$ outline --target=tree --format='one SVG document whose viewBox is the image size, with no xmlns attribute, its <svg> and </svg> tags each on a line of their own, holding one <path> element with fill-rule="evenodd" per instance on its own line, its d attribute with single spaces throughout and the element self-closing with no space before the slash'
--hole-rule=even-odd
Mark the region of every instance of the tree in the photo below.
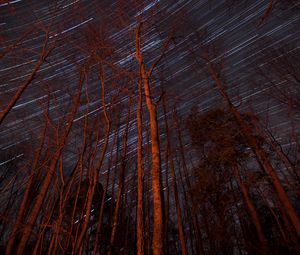
<svg viewBox="0 0 300 255">
<path fill-rule="evenodd" d="M 279 177 L 270 160 L 266 152 L 260 144 L 259 140 L 255 136 L 248 123 L 243 119 L 242 115 L 237 108 L 232 102 L 226 90 L 226 86 L 222 80 L 222 75 L 221 75 L 224 66 L 221 58 L 221 63 L 213 63 L 210 58 L 208 48 L 205 48 L 204 51 L 203 58 L 207 61 L 209 74 L 214 82 L 217 89 L 220 94 L 239 125 L 240 129 L 248 143 L 251 148 L 256 156 L 257 161 L 260 163 L 266 173 L 270 176 L 278 197 L 288 216 L 291 221 L 298 236 L 300 239 L 300 220 L 281 182 Z"/>
<path fill-rule="evenodd" d="M 136 31 L 136 58 L 138 62 L 139 66 L 140 74 L 140 78 L 143 82 L 146 104 L 149 113 L 150 121 L 151 141 L 152 169 L 151 173 L 152 179 L 153 204 L 154 208 L 154 220 L 153 227 L 154 225 L 152 245 L 153 247 L 153 255 L 163 255 L 163 239 L 164 241 L 163 234 L 164 225 L 163 218 L 163 203 L 161 181 L 161 155 L 159 141 L 159 134 L 157 116 L 157 102 L 154 102 L 151 95 L 150 82 L 150 78 L 154 69 L 160 61 L 167 47 L 167 45 L 164 46 L 162 53 L 148 70 L 145 69 L 145 65 L 143 57 L 141 50 L 141 33 L 142 23 L 140 23 Z"/>
<path fill-rule="evenodd" d="M 234 181 L 238 184 L 248 211 L 257 233 L 261 248 L 267 253 L 267 243 L 258 214 L 248 190 L 244 182 L 245 174 L 241 173 L 241 164 L 245 164 L 251 157 L 248 151 L 249 146 L 233 116 L 230 112 L 219 109 L 214 110 L 202 115 L 194 109 L 188 119 L 187 124 L 191 137 L 191 141 L 200 153 L 201 157 L 200 162 L 196 170 L 197 181 L 196 187 L 207 195 L 212 199 L 216 199 L 214 205 L 217 206 L 219 202 L 223 208 L 230 208 L 231 204 L 227 205 L 223 202 L 228 200 L 228 192 L 234 192 L 234 190 L 228 191 L 228 183 Z M 245 114 L 244 119 L 249 118 Z M 210 196 L 216 194 L 216 198 Z M 222 198 L 217 198 L 219 195 Z"/>
</svg>

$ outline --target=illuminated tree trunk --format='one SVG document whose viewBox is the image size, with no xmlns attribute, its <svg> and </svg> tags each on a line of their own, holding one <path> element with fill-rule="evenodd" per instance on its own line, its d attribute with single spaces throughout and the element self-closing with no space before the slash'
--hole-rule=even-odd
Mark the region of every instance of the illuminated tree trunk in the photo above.
<svg viewBox="0 0 300 255">
<path fill-rule="evenodd" d="M 82 247 L 82 243 L 86 234 L 86 233 L 90 219 L 91 212 L 93 199 L 95 193 L 95 189 L 98 182 L 99 174 L 106 152 L 109 140 L 109 136 L 111 127 L 111 122 L 108 115 L 107 111 L 107 107 L 105 101 L 105 74 L 103 68 L 102 70 L 101 68 L 99 77 L 101 84 L 101 95 L 102 99 L 103 111 L 105 119 L 105 134 L 104 143 L 102 149 L 101 155 L 96 165 L 95 170 L 93 167 L 92 170 L 92 179 L 88 190 L 87 199 L 86 211 L 84 219 L 83 225 L 78 238 L 76 241 L 75 250 L 75 254 L 77 254 Z"/>
<path fill-rule="evenodd" d="M 244 183 L 242 179 L 239 171 L 237 167 L 234 167 L 234 171 L 236 176 L 241 190 L 248 209 L 248 210 L 253 222 L 256 229 L 257 235 L 258 233 L 258 238 L 264 250 L 267 251 L 267 242 L 264 235 L 263 231 L 257 212 L 248 192 L 247 188 Z"/>
<path fill-rule="evenodd" d="M 69 134 L 71 130 L 72 124 L 76 114 L 79 106 L 82 87 L 84 76 L 82 72 L 79 79 L 79 86 L 78 90 L 70 116 L 70 119 L 68 120 L 68 124 L 61 138 L 61 141 L 59 145 L 58 149 L 51 160 L 46 176 L 41 186 L 39 194 L 37 196 L 36 201 L 28 218 L 27 223 L 24 227 L 23 233 L 17 249 L 17 254 L 22 254 L 30 237 L 33 228 L 37 218 L 40 212 L 43 202 L 45 198 L 55 172 L 57 162 L 60 157 L 67 140 Z"/>
<path fill-rule="evenodd" d="M 13 97 L 3 111 L 1 111 L 0 116 L 0 125 L 6 117 L 16 103 L 19 99 L 30 83 L 32 82 L 40 68 L 45 61 L 46 59 L 54 48 L 54 45 L 47 49 L 49 37 L 49 29 L 46 31 L 44 43 L 42 48 L 42 52 L 40 53 L 40 57 L 38 61 L 31 72 L 28 78 L 21 84 Z"/>
<path fill-rule="evenodd" d="M 68 238 L 67 238 L 65 247 L 68 249 L 69 249 L 69 245 L 71 240 L 74 241 L 73 232 L 74 225 L 76 213 L 77 213 L 78 202 L 81 186 L 81 184 L 83 180 L 83 170 L 84 172 L 83 165 L 83 161 L 84 153 L 82 152 L 79 157 L 78 161 L 79 179 L 78 186 L 76 190 L 75 199 L 72 210 L 72 213 L 70 218 L 69 221 L 70 226 L 68 232 Z M 77 167 L 77 165 L 75 169 L 76 171 Z M 74 245 L 73 246 L 74 248 Z"/>
<path fill-rule="evenodd" d="M 51 225 L 51 221 L 55 208 L 56 201 L 56 197 L 51 196 L 50 199 L 47 200 L 47 202 L 45 210 L 45 214 L 44 218 L 39 225 L 40 225 L 39 228 L 37 237 L 38 237 L 36 241 L 35 242 L 35 246 L 33 250 L 32 252 L 31 250 L 32 255 L 40 254 L 43 249 L 43 240 L 45 240 L 46 232 L 50 229 L 49 226 Z M 55 178 L 53 187 L 57 186 L 58 182 L 58 178 Z"/>
<path fill-rule="evenodd" d="M 96 234 L 96 238 L 95 240 L 93 254 L 96 255 L 97 253 L 99 237 L 100 233 L 101 235 L 101 230 L 103 222 L 104 209 L 105 205 L 105 201 L 108 189 L 110 176 L 110 172 L 113 155 L 113 152 L 116 138 L 117 134 L 117 130 L 119 127 L 119 125 L 117 124 L 114 131 L 114 134 L 111 146 L 110 155 L 109 159 L 108 168 L 105 185 L 103 194 L 101 202 L 100 212 L 99 213 L 97 229 Z"/>
<path fill-rule="evenodd" d="M 63 172 L 60 168 L 61 181 L 63 186 L 60 196 L 60 200 L 56 203 L 59 203 L 59 215 L 57 220 L 53 223 L 55 230 L 52 236 L 48 250 L 48 255 L 57 254 L 58 245 L 62 249 L 60 250 L 66 249 L 67 251 L 69 241 L 64 242 L 65 246 L 62 246 L 59 238 L 60 234 L 63 234 L 61 230 L 63 227 L 63 218 L 67 216 L 69 225 L 71 225 L 69 233 L 67 240 L 72 236 L 72 232 L 74 223 L 74 216 L 77 210 L 77 201 L 80 190 L 80 185 L 76 192 L 75 198 L 75 202 L 73 205 L 73 213 L 69 214 L 69 212 L 65 212 L 66 203 L 71 196 L 71 191 L 72 185 L 78 169 L 80 178 L 79 184 L 83 183 L 82 182 L 83 169 L 82 166 L 83 158 L 87 148 L 87 139 L 89 135 L 88 132 L 88 117 L 89 108 L 87 108 L 86 113 L 84 124 L 84 130 L 82 151 L 79 155 L 77 162 L 70 175 L 66 183 L 63 179 Z M 99 129 L 96 128 L 97 132 L 97 136 L 98 138 Z M 94 122 L 95 122 L 99 119 L 96 118 Z M 63 165 L 61 162 L 61 167 Z"/>
<path fill-rule="evenodd" d="M 38 151 L 36 155 L 35 160 L 32 167 L 31 174 L 31 175 L 27 184 L 26 187 L 22 201 L 20 207 L 18 211 L 17 217 L 12 230 L 8 239 L 8 242 L 6 250 L 6 255 L 8 255 L 12 253 L 13 247 L 15 242 L 15 238 L 19 230 L 24 219 L 25 213 L 30 195 L 31 188 L 33 183 L 34 176 L 41 154 L 45 140 L 46 136 L 45 137 L 48 124 L 47 120 L 45 120 L 45 126 L 43 131 L 41 143 Z"/>
<path fill-rule="evenodd" d="M 139 88 L 139 95 L 137 113 L 137 119 L 138 137 L 137 164 L 138 178 L 138 182 L 137 209 L 137 254 L 139 255 L 143 255 L 144 253 L 144 226 L 143 203 L 143 191 L 144 180 L 143 157 L 142 150 L 143 142 L 142 119 L 142 81 L 140 77 L 139 80 L 138 84 Z"/>
<path fill-rule="evenodd" d="M 153 255 L 160 255 L 164 254 L 163 241 L 164 243 L 163 233 L 164 229 L 163 214 L 163 205 L 161 181 L 161 167 L 160 148 L 159 141 L 158 128 L 156 104 L 152 101 L 150 87 L 150 78 L 153 68 L 151 68 L 147 73 L 143 62 L 143 58 L 140 47 L 141 31 L 141 24 L 137 27 L 136 36 L 136 58 L 139 64 L 141 79 L 142 77 L 143 82 L 147 108 L 149 113 L 150 119 L 151 144 L 152 164 L 151 174 L 152 178 L 153 205 L 154 211 L 153 236 L 152 245 Z"/>
<path fill-rule="evenodd" d="M 151 160 L 150 156 L 151 152 L 150 138 L 150 134 L 149 129 L 145 129 L 146 134 L 146 138 L 145 155 L 146 155 L 145 160 L 145 164 L 148 167 L 144 169 L 148 169 L 145 180 L 145 190 L 147 191 L 144 193 L 148 195 L 146 200 L 145 207 L 145 231 L 145 237 L 146 246 L 145 253 L 147 254 L 151 254 L 151 247 L 152 241 L 151 243 L 150 233 L 152 233 L 151 228 L 151 220 L 150 216 L 151 212 L 151 203 L 149 198 L 149 194 L 151 189 L 151 171 L 149 171 L 151 164 Z"/>
</svg>

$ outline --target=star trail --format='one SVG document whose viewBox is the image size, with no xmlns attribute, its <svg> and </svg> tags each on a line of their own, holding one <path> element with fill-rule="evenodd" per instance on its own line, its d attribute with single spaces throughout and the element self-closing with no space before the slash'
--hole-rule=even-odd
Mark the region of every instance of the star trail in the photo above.
<svg viewBox="0 0 300 255">
<path fill-rule="evenodd" d="M 1 197 L 0 253 L 7 254 L 283 254 L 295 254 L 299 252 L 300 226 L 299 184 L 300 8 L 300 2 L 296 0 L 219 0 L 155 0 L 151 1 L 67 0 L 1 0 L 0 5 L 0 186 Z"/>
</svg>

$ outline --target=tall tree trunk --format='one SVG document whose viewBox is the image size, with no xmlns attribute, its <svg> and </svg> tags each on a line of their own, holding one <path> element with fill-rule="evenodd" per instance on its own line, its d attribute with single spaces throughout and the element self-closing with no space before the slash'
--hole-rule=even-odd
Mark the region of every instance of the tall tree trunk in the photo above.
<svg viewBox="0 0 300 255">
<path fill-rule="evenodd" d="M 182 217 L 182 212 L 180 204 L 179 196 L 178 191 L 177 182 L 174 164 L 172 149 L 171 140 L 171 135 L 167 119 L 167 113 L 165 100 L 163 99 L 164 118 L 167 137 L 167 151 L 169 152 L 169 156 L 172 181 L 172 187 L 173 185 L 175 203 L 177 216 L 177 220 L 179 235 L 180 242 L 181 246 L 181 250 L 183 255 L 188 255 L 187 250 L 186 241 L 183 224 Z"/>
<path fill-rule="evenodd" d="M 111 232 L 109 249 L 107 254 L 110 255 L 112 254 L 112 250 L 114 245 L 115 237 L 118 224 L 119 217 L 121 205 L 121 200 L 124 188 L 125 174 L 127 159 L 126 161 L 127 151 L 127 141 L 129 128 L 130 120 L 132 98 L 130 94 L 130 96 L 128 106 L 128 110 L 125 129 L 123 139 L 123 150 L 121 160 L 121 170 L 119 180 L 119 188 L 117 198 L 116 205 L 113 218 L 112 230 Z"/>
<path fill-rule="evenodd" d="M 110 174 L 112 159 L 113 161 L 113 152 L 115 144 L 115 142 L 117 134 L 117 130 L 119 127 L 119 125 L 118 122 L 115 128 L 112 142 L 111 146 L 109 159 L 108 166 L 107 174 L 106 179 L 104 190 L 102 197 L 100 210 L 98 219 L 98 223 L 96 233 L 96 237 L 94 245 L 93 254 L 95 255 L 97 254 L 98 246 L 99 236 L 101 233 L 102 226 L 103 222 L 104 209 L 105 205 L 105 201 L 109 185 Z"/>
<path fill-rule="evenodd" d="M 165 203 L 165 227 L 164 231 L 165 243 L 165 249 L 166 255 L 170 254 L 169 253 L 169 247 L 168 243 L 169 237 L 168 239 L 169 223 L 169 218 L 170 198 L 169 179 L 169 146 L 167 142 L 165 152 L 165 198 L 166 196 Z"/>
<path fill-rule="evenodd" d="M 144 226 L 143 203 L 143 195 L 144 177 L 143 158 L 142 149 L 143 145 L 142 114 L 142 105 L 143 100 L 142 95 L 142 81 L 140 76 L 138 83 L 139 95 L 138 101 L 137 116 L 138 139 L 137 163 L 138 179 L 138 184 L 137 207 L 137 254 L 139 255 L 143 255 L 144 253 Z"/>
<path fill-rule="evenodd" d="M 185 154 L 184 145 L 183 146 L 181 127 L 179 121 L 178 115 L 175 107 L 174 106 L 173 112 L 173 116 L 177 132 L 177 136 L 179 143 L 179 150 L 181 158 L 183 169 L 184 179 L 185 177 L 185 182 L 187 185 L 187 192 L 183 181 L 182 175 L 180 170 L 179 169 L 180 179 L 182 183 L 182 184 L 184 196 L 184 199 L 186 203 L 186 209 L 189 221 L 190 241 L 192 250 L 194 250 L 193 239 L 194 237 L 192 229 L 194 227 L 196 230 L 197 235 L 196 236 L 196 254 L 204 254 L 203 241 L 201 232 L 199 226 L 198 218 L 196 213 L 194 194 L 191 192 L 192 188 L 189 177 Z M 192 207 L 192 211 L 190 211 L 190 207 L 188 201 L 188 196 L 191 200 Z M 190 224 L 192 220 L 193 224 Z"/>
<path fill-rule="evenodd" d="M 261 224 L 255 207 L 251 199 L 246 186 L 242 179 L 238 168 L 236 167 L 238 166 L 234 166 L 234 172 L 236 176 L 241 190 L 248 209 L 248 210 L 253 222 L 256 229 L 257 235 L 258 233 L 258 238 L 265 252 L 267 251 L 267 242 L 265 238 Z"/>
<path fill-rule="evenodd" d="M 141 33 L 141 23 L 136 30 L 136 58 L 139 64 L 141 78 L 142 78 L 144 87 L 144 91 L 146 100 L 146 105 L 149 113 L 150 119 L 151 144 L 152 164 L 151 174 L 152 178 L 153 205 L 154 210 L 153 229 L 153 236 L 152 245 L 153 255 L 160 255 L 164 254 L 164 250 L 163 245 L 164 241 L 163 234 L 164 229 L 163 214 L 163 203 L 161 181 L 161 165 L 160 150 L 158 129 L 157 114 L 157 108 L 156 104 L 152 101 L 150 87 L 150 79 L 152 68 L 147 72 L 143 62 L 143 58 L 140 47 Z"/>
<path fill-rule="evenodd" d="M 289 180 L 287 181 L 291 182 L 292 188 L 294 188 L 295 193 L 299 196 L 300 195 L 297 191 L 297 187 L 300 183 L 300 178 L 294 166 L 286 154 L 281 146 L 276 140 L 274 136 L 269 132 L 265 131 L 261 126 L 257 118 L 256 118 L 252 115 L 251 114 L 251 119 L 254 126 L 255 126 L 256 130 L 261 136 L 265 138 L 268 143 L 276 153 L 278 157 L 284 165 L 286 170 L 289 174 Z"/>
<path fill-rule="evenodd" d="M 45 126 L 43 130 L 41 141 L 38 152 L 36 154 L 34 162 L 32 166 L 31 173 L 29 180 L 27 184 L 20 207 L 18 211 L 17 217 L 15 223 L 14 223 L 12 231 L 9 236 L 6 251 L 6 255 L 8 255 L 12 253 L 12 251 L 17 233 L 24 219 L 26 209 L 30 195 L 30 193 L 33 183 L 35 172 L 41 155 L 45 140 L 46 136 L 46 132 L 48 125 L 47 118 L 45 121 Z M 46 115 L 48 112 L 47 110 Z"/>
<path fill-rule="evenodd" d="M 102 150 L 101 155 L 96 165 L 95 170 L 93 167 L 92 170 L 92 179 L 90 185 L 88 189 L 87 199 L 86 212 L 82 228 L 78 238 L 76 241 L 75 250 L 75 254 L 77 254 L 81 248 L 84 237 L 85 237 L 88 226 L 89 220 L 90 222 L 90 217 L 92 206 L 93 199 L 95 192 L 96 186 L 98 182 L 99 174 L 102 165 L 104 160 L 109 140 L 110 131 L 111 127 L 111 122 L 108 115 L 107 108 L 105 101 L 105 72 L 102 67 L 99 71 L 99 77 L 101 85 L 101 94 L 102 100 L 103 110 L 105 121 L 105 135 L 104 142 Z"/>
<path fill-rule="evenodd" d="M 83 158 L 86 151 L 88 145 L 87 141 L 93 133 L 93 132 L 88 133 L 88 116 L 89 108 L 87 108 L 85 117 L 84 122 L 83 145 L 75 166 L 69 176 L 66 183 L 64 182 L 63 177 L 62 168 L 60 172 L 63 188 L 61 192 L 60 199 L 57 203 L 56 208 L 59 204 L 59 215 L 57 220 L 53 224 L 56 229 L 52 236 L 48 250 L 48 255 L 57 254 L 58 245 L 62 250 L 65 248 L 67 251 L 68 247 L 68 242 L 69 241 L 65 242 L 65 247 L 60 244 L 59 235 L 61 232 L 64 217 L 68 217 L 69 222 L 71 226 L 69 236 L 67 237 L 67 241 L 72 234 L 74 219 L 74 213 L 70 218 L 68 214 L 69 213 L 65 213 L 65 207 L 70 196 L 72 185 L 76 174 L 78 169 L 82 171 L 79 171 L 80 179 L 79 184 L 81 183 L 83 171 L 82 167 L 78 168 L 78 166 L 82 166 Z M 78 189 L 75 197 L 75 202 L 73 206 L 73 213 L 77 212 L 76 211 L 77 201 L 80 187 Z M 98 120 L 96 117 L 93 124 Z M 97 128 L 97 135 L 99 132 Z M 62 162 L 61 165 L 62 167 Z"/>
</svg>

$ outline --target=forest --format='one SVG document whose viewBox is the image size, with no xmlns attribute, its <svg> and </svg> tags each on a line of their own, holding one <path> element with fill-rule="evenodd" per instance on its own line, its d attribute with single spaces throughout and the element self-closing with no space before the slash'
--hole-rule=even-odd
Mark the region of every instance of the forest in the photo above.
<svg viewBox="0 0 300 255">
<path fill-rule="evenodd" d="M 52 0 L 1 0 L 0 8 L 0 254 L 11 255 L 63 254 L 144 255 L 293 255 L 300 254 L 300 4 L 298 0 L 265 0 L 261 1 L 211 0 L 113 0 Z"/>
</svg>

